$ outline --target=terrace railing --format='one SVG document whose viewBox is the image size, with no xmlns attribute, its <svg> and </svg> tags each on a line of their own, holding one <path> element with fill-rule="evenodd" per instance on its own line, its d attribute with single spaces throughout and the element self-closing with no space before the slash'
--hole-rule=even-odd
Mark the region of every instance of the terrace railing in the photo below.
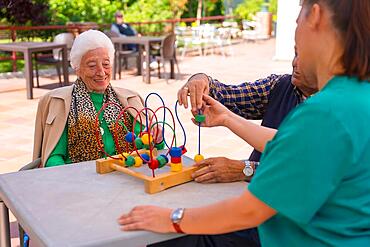
<svg viewBox="0 0 370 247">
<path fill-rule="evenodd" d="M 110 28 L 111 24 L 98 24 L 90 22 L 85 23 L 72 23 L 64 25 L 38 26 L 0 26 L 0 42 L 14 42 L 22 40 L 34 41 L 41 40 L 52 40 L 55 35 L 61 32 L 70 32 L 76 35 L 89 29 L 97 29 L 102 30 Z M 141 34 L 155 36 L 175 30 L 175 26 L 179 23 L 191 23 L 199 21 L 202 22 L 221 22 L 228 19 L 234 19 L 234 16 L 208 16 L 210 17 L 196 18 L 192 18 L 174 19 L 154 21 L 134 22 L 129 23 Z M 17 60 L 22 60 L 24 56 L 19 56 L 13 51 L 10 56 L 0 54 L 0 61 L 7 60 L 12 60 L 12 70 L 17 72 Z M 158 27 L 154 29 L 161 31 L 147 31 L 150 24 Z"/>
</svg>

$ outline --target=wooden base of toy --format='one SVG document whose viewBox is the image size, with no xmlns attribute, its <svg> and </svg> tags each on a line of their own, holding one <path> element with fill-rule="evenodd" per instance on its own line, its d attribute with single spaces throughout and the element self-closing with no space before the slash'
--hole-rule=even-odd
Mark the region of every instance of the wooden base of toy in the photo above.
<svg viewBox="0 0 370 247">
<path fill-rule="evenodd" d="M 154 177 L 146 175 L 140 172 L 134 167 L 130 168 L 124 167 L 122 161 L 109 158 L 103 158 L 96 161 L 96 172 L 100 174 L 111 173 L 109 172 L 117 171 L 122 172 L 140 179 L 144 181 L 144 187 L 146 193 L 153 194 L 174 186 L 188 182 L 193 180 L 191 176 L 192 174 L 197 168 L 192 166 L 193 161 L 189 158 L 183 155 L 183 169 L 178 172 L 171 172 L 171 171 L 158 174 Z M 151 170 L 147 166 L 146 169 Z M 145 152 L 145 150 L 143 151 L 140 150 L 140 152 Z M 189 165 L 189 166 L 184 166 L 184 164 Z M 113 157 L 119 157 L 118 155 Z"/>
</svg>

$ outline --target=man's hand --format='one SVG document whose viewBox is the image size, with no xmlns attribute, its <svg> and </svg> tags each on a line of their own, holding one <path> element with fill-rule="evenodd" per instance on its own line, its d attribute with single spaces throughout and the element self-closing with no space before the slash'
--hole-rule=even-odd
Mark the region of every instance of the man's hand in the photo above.
<svg viewBox="0 0 370 247">
<path fill-rule="evenodd" d="M 203 107 L 201 108 L 201 112 L 205 117 L 205 119 L 201 124 L 202 127 L 206 127 L 225 126 L 227 122 L 234 121 L 238 121 L 232 119 L 235 118 L 235 114 L 234 114 L 228 109 L 226 107 L 216 100 L 209 96 L 204 94 L 202 98 L 204 103 Z M 192 111 L 193 116 L 192 120 L 194 124 L 198 125 L 199 124 L 195 121 L 195 117 L 197 113 L 198 115 L 198 111 L 194 112 Z"/>
<path fill-rule="evenodd" d="M 200 168 L 192 174 L 192 176 L 196 182 L 203 183 L 229 182 L 242 181 L 246 179 L 245 174 L 244 176 L 243 170 L 245 166 L 243 161 L 236 160 L 232 160 L 224 157 L 215 157 L 213 158 L 209 158 L 195 164 L 193 165 Z"/>
<path fill-rule="evenodd" d="M 207 75 L 202 73 L 201 73 L 191 76 L 190 78 L 184 86 L 179 90 L 177 95 L 178 97 L 179 104 L 182 105 L 187 109 L 188 107 L 188 98 L 186 97 L 190 96 L 190 103 L 192 108 L 192 112 L 195 112 L 202 107 L 203 102 L 202 95 L 204 94 L 208 95 L 209 93 L 209 80 Z"/>
</svg>

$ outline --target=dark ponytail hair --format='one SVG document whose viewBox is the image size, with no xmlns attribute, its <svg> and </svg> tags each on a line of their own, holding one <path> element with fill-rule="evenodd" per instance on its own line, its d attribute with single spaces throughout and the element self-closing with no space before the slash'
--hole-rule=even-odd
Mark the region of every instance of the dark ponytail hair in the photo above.
<svg viewBox="0 0 370 247">
<path fill-rule="evenodd" d="M 342 63 L 345 69 L 344 74 L 349 76 L 353 76 L 357 77 L 361 80 L 370 80 L 370 0 L 305 0 L 304 4 L 312 5 L 315 3 L 322 3 L 332 11 L 332 21 L 335 27 L 341 34 L 344 46 L 344 52 L 342 58 Z"/>
</svg>

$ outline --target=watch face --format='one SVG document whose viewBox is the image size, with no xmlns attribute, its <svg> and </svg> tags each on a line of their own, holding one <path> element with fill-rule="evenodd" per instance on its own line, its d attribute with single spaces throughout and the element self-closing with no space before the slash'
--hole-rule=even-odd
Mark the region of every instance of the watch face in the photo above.
<svg viewBox="0 0 370 247">
<path fill-rule="evenodd" d="M 174 210 L 171 215 L 171 219 L 173 223 L 177 223 L 182 219 L 184 210 L 183 208 L 178 208 Z"/>
<path fill-rule="evenodd" d="M 254 172 L 252 167 L 248 166 L 246 166 L 243 170 L 243 172 L 247 177 L 252 176 Z"/>
<path fill-rule="evenodd" d="M 244 172 L 246 176 L 252 176 L 253 174 L 253 169 L 250 167 L 246 167 L 244 170 L 246 171 Z"/>
</svg>

